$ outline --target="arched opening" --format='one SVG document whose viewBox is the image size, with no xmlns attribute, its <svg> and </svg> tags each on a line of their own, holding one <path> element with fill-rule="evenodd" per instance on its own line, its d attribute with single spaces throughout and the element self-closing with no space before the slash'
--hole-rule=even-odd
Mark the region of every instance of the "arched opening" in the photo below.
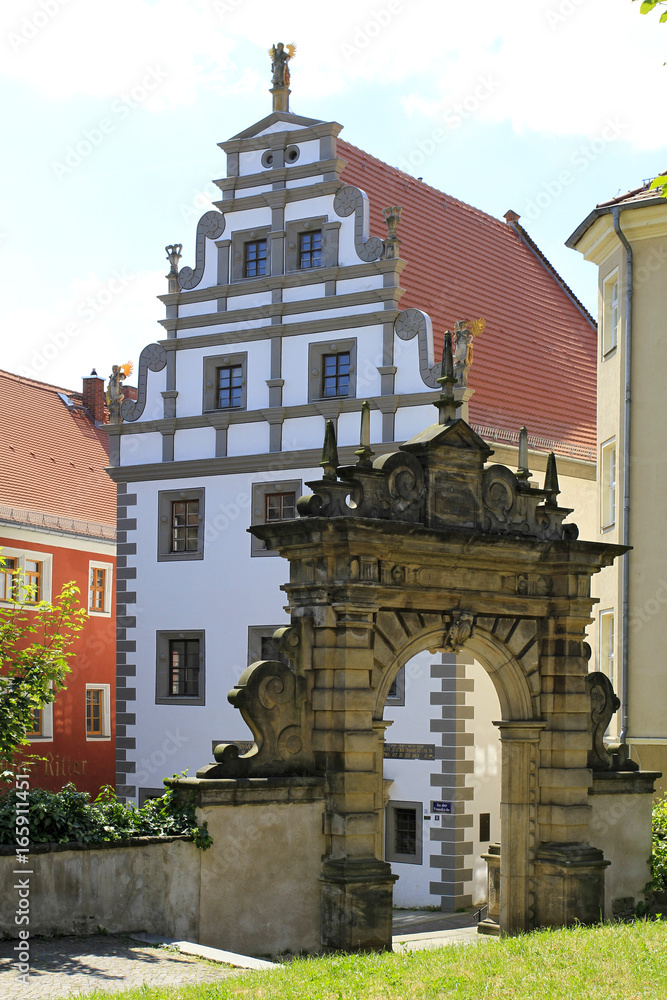
<svg viewBox="0 0 667 1000">
<path fill-rule="evenodd" d="M 385 795 L 383 856 L 398 879 L 394 887 L 394 907 L 435 907 L 451 913 L 467 908 L 481 908 L 487 901 L 486 863 L 483 857 L 491 842 L 500 840 L 500 739 L 493 722 L 501 716 L 499 700 L 490 674 L 466 651 L 457 654 L 424 650 L 411 657 L 399 671 L 389 689 L 384 709 L 385 734 L 383 769 Z"/>
<path fill-rule="evenodd" d="M 488 901 L 488 883 L 485 857 L 491 844 L 501 840 L 501 746 L 498 720 L 529 719 L 535 710 L 534 700 L 521 663 L 506 645 L 484 628 L 477 628 L 459 652 L 436 647 L 443 637 L 442 626 L 408 636 L 386 668 L 377 660 L 378 692 L 375 715 L 382 717 L 385 736 L 383 752 L 384 814 L 383 856 L 398 879 L 393 891 L 395 907 L 435 907 L 451 913 L 465 909 L 482 910 Z M 386 692 L 384 703 L 380 704 L 381 693 Z"/>
</svg>

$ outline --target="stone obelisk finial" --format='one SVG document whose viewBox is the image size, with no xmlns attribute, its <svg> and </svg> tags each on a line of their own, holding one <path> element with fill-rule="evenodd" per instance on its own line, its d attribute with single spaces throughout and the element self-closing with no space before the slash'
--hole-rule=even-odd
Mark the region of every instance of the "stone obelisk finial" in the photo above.
<svg viewBox="0 0 667 1000">
<path fill-rule="evenodd" d="M 359 448 L 355 451 L 355 455 L 358 456 L 357 467 L 368 468 L 372 467 L 372 463 L 371 459 L 374 454 L 370 447 L 370 406 L 368 402 L 364 401 L 361 407 L 360 434 L 360 441 Z"/>
<path fill-rule="evenodd" d="M 273 46 L 269 51 L 271 57 L 272 81 L 271 91 L 273 98 L 273 112 L 289 112 L 289 96 L 291 92 L 289 88 L 290 81 L 289 62 L 296 52 L 296 46 L 292 44 L 285 45 L 281 42 Z"/>
<path fill-rule="evenodd" d="M 452 338 L 451 331 L 447 330 L 444 335 L 441 374 L 437 381 L 441 386 L 441 394 L 434 404 L 439 410 L 439 423 L 444 425 L 456 418 L 457 402 L 453 394 L 453 386 L 456 382 L 456 378 L 453 373 Z"/>
</svg>

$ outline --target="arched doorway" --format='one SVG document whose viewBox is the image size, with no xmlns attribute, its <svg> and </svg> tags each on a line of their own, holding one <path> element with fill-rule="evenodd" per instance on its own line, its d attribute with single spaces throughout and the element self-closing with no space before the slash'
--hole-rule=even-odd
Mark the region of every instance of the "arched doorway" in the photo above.
<svg viewBox="0 0 667 1000">
<path fill-rule="evenodd" d="M 466 648 L 457 653 L 427 650 L 412 656 L 400 670 L 388 693 L 384 709 L 383 777 L 385 794 L 384 857 L 397 877 L 393 894 L 393 908 L 435 908 L 449 914 L 472 908 L 481 919 L 488 899 L 488 882 L 485 856 L 492 842 L 500 841 L 500 735 L 493 721 L 502 718 L 499 701 L 491 676 Z"/>
</svg>

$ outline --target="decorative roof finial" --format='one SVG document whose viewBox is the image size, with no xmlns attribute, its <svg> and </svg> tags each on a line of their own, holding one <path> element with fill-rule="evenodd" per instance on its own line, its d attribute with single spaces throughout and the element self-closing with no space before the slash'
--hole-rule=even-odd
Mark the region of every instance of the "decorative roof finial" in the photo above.
<svg viewBox="0 0 667 1000">
<path fill-rule="evenodd" d="M 557 507 L 557 502 L 556 498 L 560 492 L 558 478 L 556 461 L 554 453 L 550 452 L 548 456 L 544 486 L 544 490 L 547 494 L 546 505 L 550 507 Z"/>
<path fill-rule="evenodd" d="M 357 466 L 367 468 L 372 467 L 371 457 L 374 455 L 370 447 L 370 405 L 367 401 L 363 401 L 361 408 L 360 433 L 360 443 L 359 448 L 354 452 L 358 457 Z"/>
<path fill-rule="evenodd" d="M 397 227 L 401 217 L 402 208 L 399 205 L 382 209 L 383 214 L 388 231 L 388 235 L 387 239 L 383 241 L 384 247 L 383 255 L 384 259 L 394 259 L 399 256 L 398 250 L 400 243 L 397 237 Z"/>
<path fill-rule="evenodd" d="M 518 480 L 527 481 L 530 477 L 530 472 L 528 464 L 528 434 L 526 426 L 521 426 L 519 437 L 518 462 L 518 470 L 516 475 Z"/>
<path fill-rule="evenodd" d="M 326 420 L 322 457 L 320 465 L 323 469 L 323 480 L 336 480 L 339 463 L 337 451 L 336 435 L 334 425 L 332 420 Z"/>
<path fill-rule="evenodd" d="M 272 87 L 270 91 L 273 96 L 273 112 L 289 112 L 289 96 L 291 92 L 289 88 L 290 81 L 289 60 L 295 56 L 296 46 L 292 44 L 285 45 L 281 42 L 273 46 L 269 51 L 271 59 L 272 79 Z"/>
<path fill-rule="evenodd" d="M 447 330 L 444 335 L 441 374 L 437 381 L 441 386 L 441 394 L 434 404 L 439 410 L 439 423 L 444 424 L 456 418 L 457 401 L 454 396 L 452 387 L 457 383 L 453 371 L 452 338 L 451 331 Z"/>
<path fill-rule="evenodd" d="M 167 254 L 167 259 L 170 264 L 170 269 L 166 277 L 168 281 L 168 293 L 179 292 L 178 277 L 178 263 L 181 257 L 182 248 L 182 244 L 166 245 L 165 250 Z"/>
</svg>

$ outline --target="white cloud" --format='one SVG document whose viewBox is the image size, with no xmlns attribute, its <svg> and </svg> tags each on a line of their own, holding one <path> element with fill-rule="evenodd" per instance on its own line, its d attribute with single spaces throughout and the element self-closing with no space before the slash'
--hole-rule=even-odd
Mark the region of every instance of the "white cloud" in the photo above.
<svg viewBox="0 0 667 1000">
<path fill-rule="evenodd" d="M 89 274 L 86 278 L 73 281 L 65 295 L 45 308 L 21 306 L 9 311 L 3 319 L 4 328 L 15 331 L 15 337 L 6 339 L 3 355 L 3 367 L 15 373 L 71 389 L 80 388 L 82 378 L 94 367 L 100 376 L 107 378 L 112 365 L 132 361 L 136 364 L 141 351 L 146 344 L 162 337 L 164 332 L 155 322 L 160 316 L 160 308 L 154 297 L 167 291 L 163 272 L 145 272 L 133 274 L 121 268 L 103 276 Z M 82 357 L 86 359 L 84 363 L 85 370 L 80 370 Z"/>
<path fill-rule="evenodd" d="M 639 147 L 656 148 L 664 140 L 655 123 L 655 105 L 646 95 L 664 87 L 667 31 L 627 0 L 478 0 L 474 3 L 446 0 L 340 0 L 333 12 L 308 0 L 294 0 L 286 7 L 267 0 L 116 0 L 111 6 L 75 0 L 18 0 L 0 10 L 0 37 L 4 36 L 6 52 L 1 73 L 32 85 L 53 101 L 84 94 L 100 98 L 132 93 L 152 68 L 163 74 L 162 82 L 147 96 L 146 107 L 155 112 L 193 103 L 203 88 L 212 88 L 227 97 L 268 86 L 269 66 L 265 51 L 252 67 L 247 65 L 247 42 L 264 51 L 277 39 L 298 44 L 293 73 L 293 105 L 298 106 L 300 94 L 328 96 L 359 91 L 366 81 L 403 84 L 405 112 L 427 119 L 437 117 L 471 94 L 487 75 L 500 82 L 493 99 L 483 102 L 476 115 L 483 122 L 510 122 L 516 131 L 530 130 L 560 135 L 594 135 L 610 115 L 628 122 L 624 138 Z M 246 65 L 234 65 L 242 46 Z"/>
</svg>

